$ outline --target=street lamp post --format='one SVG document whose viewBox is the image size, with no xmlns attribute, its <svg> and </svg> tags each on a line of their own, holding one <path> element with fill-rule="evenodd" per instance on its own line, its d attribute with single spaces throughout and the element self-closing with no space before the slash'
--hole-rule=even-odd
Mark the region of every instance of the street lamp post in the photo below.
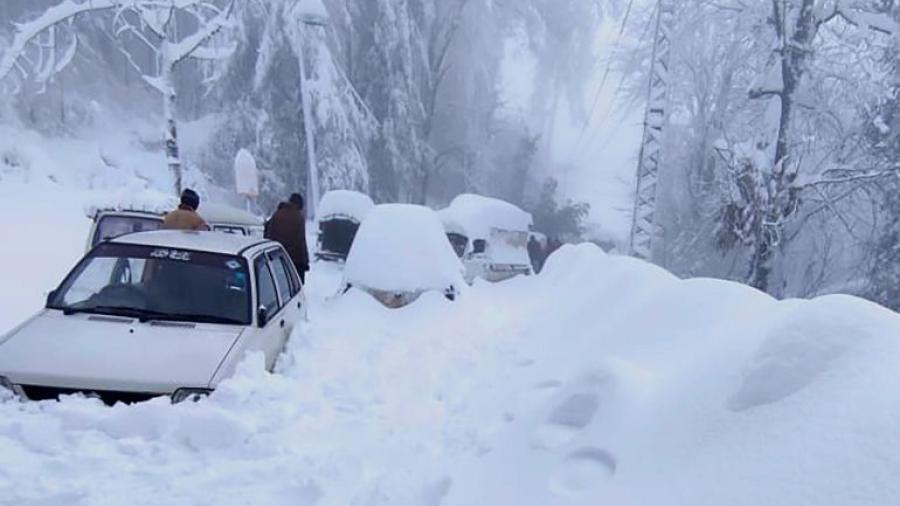
<svg viewBox="0 0 900 506">
<path fill-rule="evenodd" d="M 303 26 L 318 27 L 327 27 L 328 19 L 327 11 L 320 0 L 299 0 L 298 4 L 300 25 L 299 55 L 301 79 L 301 97 L 303 112 L 304 129 L 305 133 L 309 180 L 307 190 L 307 209 L 309 219 L 314 219 L 320 193 L 314 133 L 313 116 L 311 109 L 311 97 L 309 91 L 308 80 L 303 39 Z"/>
</svg>

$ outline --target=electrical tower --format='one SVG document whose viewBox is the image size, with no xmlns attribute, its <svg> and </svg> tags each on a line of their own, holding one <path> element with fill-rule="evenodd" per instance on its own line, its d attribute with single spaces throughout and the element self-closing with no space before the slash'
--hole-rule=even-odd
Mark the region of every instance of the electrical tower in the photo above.
<svg viewBox="0 0 900 506">
<path fill-rule="evenodd" d="M 667 122 L 668 98 L 669 63 L 671 48 L 671 30 L 674 17 L 674 0 L 658 0 L 656 23 L 644 123 L 644 128 L 637 173 L 634 211 L 630 241 L 630 252 L 633 256 L 651 261 L 654 240 L 657 236 L 657 228 L 655 220 L 659 166 L 661 162 L 664 129 Z"/>
</svg>

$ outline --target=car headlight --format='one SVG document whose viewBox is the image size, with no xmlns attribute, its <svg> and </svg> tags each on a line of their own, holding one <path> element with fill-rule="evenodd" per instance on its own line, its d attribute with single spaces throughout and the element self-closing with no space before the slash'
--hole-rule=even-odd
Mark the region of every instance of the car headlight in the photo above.
<svg viewBox="0 0 900 506">
<path fill-rule="evenodd" d="M 212 393 L 212 389 L 194 388 L 181 388 L 174 392 L 171 397 L 171 404 L 177 404 L 186 401 L 196 402 L 208 396 Z"/>
</svg>

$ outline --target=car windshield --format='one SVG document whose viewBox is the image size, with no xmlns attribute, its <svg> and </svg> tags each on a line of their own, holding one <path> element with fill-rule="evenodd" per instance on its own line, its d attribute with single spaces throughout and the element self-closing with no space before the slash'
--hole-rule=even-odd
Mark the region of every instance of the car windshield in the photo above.
<svg viewBox="0 0 900 506">
<path fill-rule="evenodd" d="M 79 312 L 135 317 L 145 320 L 181 321 L 246 325 L 250 323 L 250 284 L 246 261 L 240 257 L 159 247 L 105 243 L 95 248 L 74 270 L 50 299 L 49 308 L 63 310 L 68 314 Z"/>
<path fill-rule="evenodd" d="M 112 239 L 128 233 L 157 230 L 162 227 L 162 222 L 161 218 L 150 216 L 107 215 L 100 218 L 97 224 L 96 231 L 91 245 L 94 246 L 105 240 Z"/>
</svg>

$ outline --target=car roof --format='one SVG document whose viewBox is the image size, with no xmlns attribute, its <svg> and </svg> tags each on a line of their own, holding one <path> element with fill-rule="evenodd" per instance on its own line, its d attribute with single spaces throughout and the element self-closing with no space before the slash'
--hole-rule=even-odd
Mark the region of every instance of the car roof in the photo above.
<svg viewBox="0 0 900 506">
<path fill-rule="evenodd" d="M 230 224 L 248 226 L 263 226 L 263 220 L 249 212 L 230 206 L 219 204 L 207 203 L 201 205 L 197 212 L 207 221 L 216 224 Z"/>
<path fill-rule="evenodd" d="M 200 206 L 197 212 L 206 221 L 213 224 L 227 224 L 248 227 L 256 227 L 263 226 L 264 221 L 250 212 L 223 204 L 205 203 Z M 92 209 L 88 216 L 92 218 L 103 215 L 145 216 L 154 219 L 162 219 L 164 215 L 175 207 L 153 208 L 149 206 L 142 208 L 138 206 L 122 206 L 118 208 L 102 208 Z"/>
<path fill-rule="evenodd" d="M 260 245 L 277 243 L 263 239 L 219 232 L 173 230 L 157 230 L 123 235 L 109 241 L 116 244 L 125 244 L 162 247 L 214 253 L 232 255 L 240 255 L 245 251 Z"/>
</svg>

